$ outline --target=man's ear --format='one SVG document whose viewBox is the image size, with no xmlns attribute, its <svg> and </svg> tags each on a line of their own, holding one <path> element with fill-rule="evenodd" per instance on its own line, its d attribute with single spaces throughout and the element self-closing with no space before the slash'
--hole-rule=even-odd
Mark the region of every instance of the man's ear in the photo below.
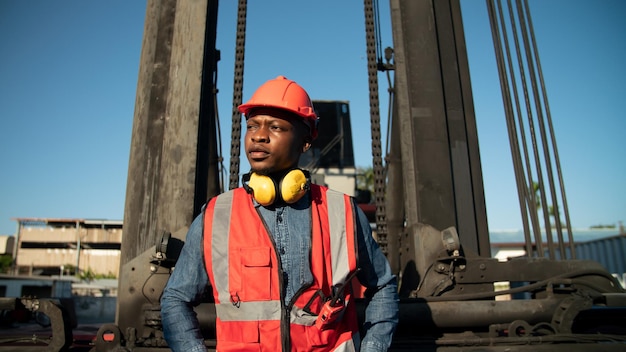
<svg viewBox="0 0 626 352">
<path fill-rule="evenodd" d="M 307 152 L 310 148 L 311 147 L 311 143 L 310 138 L 306 138 L 303 145 L 302 149 L 302 153 L 303 153 Z"/>
</svg>

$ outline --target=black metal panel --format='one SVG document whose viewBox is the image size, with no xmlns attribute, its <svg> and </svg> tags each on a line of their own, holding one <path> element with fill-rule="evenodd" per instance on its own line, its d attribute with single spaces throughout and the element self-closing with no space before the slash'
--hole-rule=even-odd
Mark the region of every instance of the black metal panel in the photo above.
<svg viewBox="0 0 626 352">
<path fill-rule="evenodd" d="M 394 122 L 400 125 L 400 140 L 391 143 L 400 143 L 404 177 L 405 203 L 409 232 L 414 231 L 416 224 L 424 223 L 441 230 L 452 226 L 457 228 L 464 248 L 482 255 L 489 256 L 489 242 L 477 138 L 470 86 L 469 74 L 458 1 L 420 0 L 392 0 L 391 4 L 396 68 L 395 80 L 396 94 L 396 116 Z"/>
<path fill-rule="evenodd" d="M 319 118 L 318 125 L 319 130 L 324 132 L 320 133 L 317 139 L 313 141 L 311 148 L 315 158 L 320 157 L 315 166 L 322 168 L 334 168 L 355 167 L 349 105 L 347 101 L 327 101 L 317 100 L 312 103 Z M 320 155 L 321 151 L 328 147 L 329 149 L 324 155 Z"/>
</svg>

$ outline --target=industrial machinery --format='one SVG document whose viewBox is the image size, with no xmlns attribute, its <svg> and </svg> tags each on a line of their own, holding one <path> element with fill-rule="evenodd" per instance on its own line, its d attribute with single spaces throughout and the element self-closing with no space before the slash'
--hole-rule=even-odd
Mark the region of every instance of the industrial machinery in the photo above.
<svg viewBox="0 0 626 352">
<path fill-rule="evenodd" d="M 363 207 L 371 213 L 379 243 L 401 281 L 400 322 L 390 350 L 396 351 L 626 351 L 626 292 L 598 262 L 577 260 L 562 233 L 571 233 L 564 193 L 553 180 L 561 178 L 558 166 L 539 176 L 541 204 L 547 204 L 547 197 L 566 211 L 566 222 L 554 225 L 558 240 L 554 242 L 547 214 L 547 235 L 542 236 L 536 194 L 527 191 L 534 178 L 532 156 L 543 155 L 536 149 L 530 154 L 518 131 L 523 125 L 516 122 L 518 102 L 502 84 L 526 234 L 526 256 L 500 261 L 491 257 L 477 136 L 459 0 L 390 0 L 394 46 L 383 50 L 376 42 L 376 1 L 364 0 L 372 138 L 373 169 L 375 180 L 372 204 Z M 246 16 L 246 0 L 239 0 L 231 139 L 230 172 L 228 183 L 221 179 L 215 99 L 215 84 L 219 52 L 215 47 L 218 0 L 149 0 L 138 86 L 127 190 L 116 322 L 100 327 L 92 351 L 168 351 L 162 332 L 159 298 L 184 242 L 186 229 L 208 198 L 223 192 L 226 182 L 230 188 L 238 187 L 241 116 L 235 107 L 241 103 Z M 391 134 L 389 150 L 382 151 L 378 85 L 378 71 L 392 72 Z M 501 3 L 488 0 L 498 63 L 503 81 L 513 78 L 509 48 L 501 45 L 505 36 Z M 214 311 L 211 296 L 197 310 L 209 350 L 215 346 Z M 540 97 L 541 75 L 537 60 L 531 55 L 523 66 L 532 68 L 536 81 L 524 87 Z M 532 145 L 551 144 L 549 114 L 542 114 L 541 141 Z M 316 145 L 319 156 L 337 153 L 336 139 L 328 138 L 324 145 Z M 517 17 L 525 18 L 522 27 L 530 23 L 527 3 L 519 0 Z M 525 28 L 523 44 L 533 52 L 532 28 Z M 544 153 L 543 158 L 558 160 L 558 155 Z M 497 291 L 496 282 L 509 285 Z M 67 342 L 62 349 L 73 349 Z M 340 171 L 345 166 L 332 164 Z"/>
</svg>

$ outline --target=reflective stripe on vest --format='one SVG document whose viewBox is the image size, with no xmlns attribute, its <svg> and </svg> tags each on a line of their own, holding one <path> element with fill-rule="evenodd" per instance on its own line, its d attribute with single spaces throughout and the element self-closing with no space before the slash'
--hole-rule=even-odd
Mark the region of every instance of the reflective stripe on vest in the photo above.
<svg viewBox="0 0 626 352">
<path fill-rule="evenodd" d="M 240 188 L 222 194 L 215 198 L 207 205 L 204 225 L 205 239 L 204 248 L 207 271 L 213 289 L 219 326 L 227 327 L 222 331 L 234 331 L 233 327 L 222 325 L 250 321 L 281 321 L 282 308 L 278 275 L 278 258 L 270 237 L 248 194 Z M 312 184 L 311 196 L 314 200 L 311 207 L 313 236 L 310 249 L 320 255 L 311 255 L 311 269 L 315 283 L 296 298 L 290 313 L 290 323 L 302 327 L 294 330 L 308 333 L 309 329 L 317 329 L 314 325 L 316 316 L 302 309 L 318 290 L 330 295 L 332 285 L 341 284 L 346 277 L 356 269 L 355 215 L 350 198 L 340 193 Z M 356 350 L 352 338 L 358 339 L 358 329 L 353 302 L 346 317 L 349 322 L 343 324 L 337 335 L 342 335 L 329 349 L 351 351 Z M 302 341 L 294 341 L 294 346 L 307 345 Z M 302 336 L 291 336 L 292 340 L 307 338 Z M 324 287 L 317 287 L 315 282 L 326 283 Z M 257 289 L 249 289 L 250 284 Z"/>
</svg>

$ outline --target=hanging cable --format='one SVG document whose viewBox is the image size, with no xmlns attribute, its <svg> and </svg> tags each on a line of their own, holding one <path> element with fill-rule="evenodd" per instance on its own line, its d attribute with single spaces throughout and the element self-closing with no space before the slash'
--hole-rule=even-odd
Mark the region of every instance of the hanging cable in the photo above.
<svg viewBox="0 0 626 352">
<path fill-rule="evenodd" d="M 374 30 L 376 46 L 377 60 L 379 65 L 383 63 L 382 52 L 382 40 L 380 32 L 380 16 L 379 9 L 378 0 L 373 0 L 372 6 L 374 7 L 372 9 L 374 17 Z"/>
<path fill-rule="evenodd" d="M 540 210 L 543 216 L 543 227 L 549 258 L 555 259 L 557 245 L 561 259 L 565 259 L 567 255 L 563 236 L 558 195 L 560 192 L 566 219 L 565 224 L 569 232 L 570 256 L 575 257 L 573 241 L 562 176 L 543 78 L 527 0 L 517 0 L 514 7 L 511 0 L 507 0 L 508 21 L 504 18 L 502 1 L 487 0 L 492 32 L 500 77 L 507 124 L 524 230 L 527 254 L 532 256 L 532 247 L 528 221 L 530 217 L 538 256 L 544 256 L 542 229 L 539 220 L 538 214 Z M 554 214 L 557 242 L 555 246 L 550 215 Z M 555 185 L 555 169 L 559 179 L 559 190 Z M 548 205 L 548 194 L 552 205 L 552 214 Z M 509 32 L 513 38 L 513 45 L 508 41 Z M 527 137 L 530 138 L 531 146 L 528 145 Z M 515 53 L 515 62 L 511 50 Z"/>
<path fill-rule="evenodd" d="M 382 38 L 380 22 L 380 12 L 378 0 L 373 0 L 374 26 L 377 60 L 377 67 L 378 71 L 386 72 L 388 87 L 388 101 L 387 124 L 387 130 L 385 151 L 385 155 L 388 155 L 389 151 L 390 132 L 393 103 L 393 95 L 394 91 L 393 86 L 393 81 L 391 76 L 391 72 L 394 69 L 392 61 L 393 57 L 393 48 L 389 47 L 383 49 L 382 42 Z"/>
<path fill-rule="evenodd" d="M 576 259 L 575 247 L 568 206 L 561 166 L 552 120 L 550 109 L 545 86 L 545 83 L 538 53 L 535 35 L 529 8 L 528 1 L 524 1 L 525 9 L 527 14 L 529 31 L 531 38 L 532 47 L 535 54 L 535 60 L 537 63 L 537 70 L 540 82 L 543 100 L 545 105 L 546 117 L 550 136 L 550 140 L 555 160 L 555 167 L 559 182 L 559 186 L 561 193 L 566 226 L 568 234 L 569 250 L 570 248 L 571 259 Z M 557 216 L 558 216 L 558 209 L 554 209 Z M 556 223 L 560 224 L 560 220 L 557 219 Z"/>
<path fill-rule="evenodd" d="M 524 178 L 523 167 L 519 156 L 520 154 L 517 138 L 517 134 L 511 97 L 508 75 L 507 62 L 510 67 L 510 54 L 507 49 L 506 64 L 504 57 L 502 42 L 508 43 L 506 32 L 501 32 L 502 13 L 500 5 L 497 8 L 493 0 L 487 0 L 487 4 L 492 32 L 497 65 L 501 83 L 501 87 L 507 126 L 515 176 L 518 189 L 518 197 L 520 208 L 522 210 L 522 217 L 523 231 L 525 236 L 526 252 L 530 257 L 533 253 L 528 221 L 528 214 L 526 210 L 525 186 L 526 182 Z M 519 111 L 519 104 L 516 98 L 516 106 Z M 541 246 L 541 238 L 539 238 L 539 246 Z M 544 253 L 540 249 L 538 253 Z M 517 97 L 517 93 L 512 96 Z"/>
<path fill-rule="evenodd" d="M 214 80 L 213 93 L 214 97 L 213 102 L 215 115 L 216 125 L 218 157 L 217 163 L 218 163 L 219 184 L 220 192 L 221 194 L 224 190 L 224 184 L 226 171 L 224 165 L 223 153 L 221 141 L 222 141 L 221 132 L 221 127 L 218 106 L 217 100 L 218 88 L 217 90 L 218 82 L 218 70 L 215 70 L 214 76 Z"/>
</svg>

